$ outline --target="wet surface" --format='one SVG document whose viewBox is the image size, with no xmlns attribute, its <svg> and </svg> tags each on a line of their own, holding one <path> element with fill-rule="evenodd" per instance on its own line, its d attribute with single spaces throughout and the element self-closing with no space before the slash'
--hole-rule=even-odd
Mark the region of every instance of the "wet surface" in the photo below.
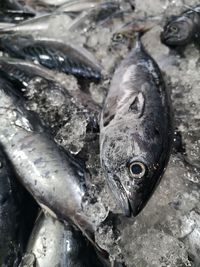
<svg viewBox="0 0 200 267">
<path fill-rule="evenodd" d="M 129 219 L 120 215 L 105 221 L 98 229 L 96 233 L 96 242 L 110 253 L 110 258 L 124 261 L 127 267 L 200 267 L 200 160 L 199 156 L 200 150 L 200 94 L 199 90 L 200 84 L 200 54 L 198 49 L 192 44 L 188 46 L 180 53 L 165 46 L 160 41 L 160 33 L 167 18 L 171 15 L 181 13 L 187 6 L 198 5 L 198 1 L 181 0 L 175 1 L 165 0 L 147 1 L 135 0 L 135 11 L 131 9 L 130 1 L 121 1 L 121 8 L 130 12 L 125 16 L 117 16 L 110 20 L 104 20 L 95 24 L 90 21 L 72 31 L 66 30 L 67 26 L 57 19 L 52 28 L 47 31 L 35 31 L 31 33 L 36 37 L 57 38 L 63 41 L 78 43 L 93 53 L 103 68 L 104 79 L 98 84 L 94 82 L 86 86 L 82 84 L 83 89 L 91 94 L 96 103 L 102 104 L 110 83 L 110 78 L 121 59 L 127 55 L 130 43 L 126 41 L 118 43 L 112 40 L 113 33 L 127 21 L 150 16 L 160 16 L 161 20 L 149 31 L 143 35 L 142 42 L 147 50 L 157 62 L 163 72 L 167 87 L 171 94 L 174 113 L 174 125 L 179 134 L 179 141 L 175 141 L 175 147 L 165 174 L 158 188 L 147 205 L 138 217 Z M 60 127 L 55 135 L 56 141 L 67 149 L 75 149 L 75 154 L 84 160 L 91 175 L 88 179 L 88 184 L 91 206 L 86 208 L 85 212 L 91 214 L 98 223 L 103 222 L 109 211 L 115 214 L 119 213 L 120 209 L 114 201 L 105 181 L 103 173 L 100 167 L 99 157 L 98 132 L 93 135 L 88 133 L 82 115 L 75 113 L 70 120 Z M 53 105 L 47 101 L 46 108 L 42 110 L 42 105 L 45 101 L 45 94 L 37 94 L 33 85 L 33 94 L 29 93 L 29 99 L 26 104 L 31 109 L 36 111 L 47 120 L 50 125 L 56 122 Z M 78 86 L 76 79 L 61 75 L 56 72 L 55 77 L 70 90 L 75 94 Z M 59 116 L 65 121 L 64 114 L 59 108 Z M 59 97 L 56 101 L 60 102 Z"/>
</svg>

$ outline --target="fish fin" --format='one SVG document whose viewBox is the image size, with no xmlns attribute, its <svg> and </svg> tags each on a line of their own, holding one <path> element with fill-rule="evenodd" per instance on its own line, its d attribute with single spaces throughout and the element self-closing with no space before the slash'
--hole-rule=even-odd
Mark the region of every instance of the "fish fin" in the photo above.
<svg viewBox="0 0 200 267">
<path fill-rule="evenodd" d="M 136 115 L 138 118 L 142 117 L 143 113 L 144 113 L 145 105 L 145 98 L 143 93 L 141 92 L 139 92 L 135 97 L 133 101 L 129 107 L 129 111 Z"/>
</svg>

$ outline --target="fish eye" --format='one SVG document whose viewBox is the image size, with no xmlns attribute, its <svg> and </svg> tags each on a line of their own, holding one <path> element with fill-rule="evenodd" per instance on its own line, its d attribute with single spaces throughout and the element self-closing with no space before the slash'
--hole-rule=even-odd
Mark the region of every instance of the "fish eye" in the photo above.
<svg viewBox="0 0 200 267">
<path fill-rule="evenodd" d="M 177 33 L 178 31 L 178 27 L 173 25 L 173 26 L 170 27 L 170 29 L 173 33 Z"/>
<path fill-rule="evenodd" d="M 138 179 L 142 178 L 145 174 L 146 173 L 146 169 L 145 165 L 141 162 L 136 161 L 131 163 L 130 162 L 129 168 L 129 172 L 132 178 L 136 178 Z"/>
<path fill-rule="evenodd" d="M 117 33 L 113 35 L 113 41 L 118 41 L 116 42 L 122 41 L 124 37 L 123 34 L 119 33 Z"/>
</svg>

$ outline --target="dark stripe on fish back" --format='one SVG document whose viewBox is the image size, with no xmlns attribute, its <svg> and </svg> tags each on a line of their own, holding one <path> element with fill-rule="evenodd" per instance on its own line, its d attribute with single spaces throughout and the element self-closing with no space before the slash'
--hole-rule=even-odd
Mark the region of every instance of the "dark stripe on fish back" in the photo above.
<svg viewBox="0 0 200 267">
<path fill-rule="evenodd" d="M 45 48 L 47 47 L 40 45 L 36 45 L 38 46 L 27 46 L 23 48 L 24 57 L 31 57 L 31 60 L 36 60 L 42 65 L 48 68 L 52 69 L 56 69 L 67 74 L 72 74 L 76 76 L 79 76 L 87 78 L 93 78 L 98 79 L 102 78 L 100 72 L 81 62 L 77 60 L 77 61 L 68 55 L 63 54 L 63 53 L 52 48 Z"/>
</svg>

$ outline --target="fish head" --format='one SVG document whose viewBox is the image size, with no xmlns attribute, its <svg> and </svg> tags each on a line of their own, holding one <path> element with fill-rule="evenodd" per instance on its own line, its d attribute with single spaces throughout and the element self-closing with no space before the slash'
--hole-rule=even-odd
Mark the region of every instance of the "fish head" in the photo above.
<svg viewBox="0 0 200 267">
<path fill-rule="evenodd" d="M 182 16 L 183 17 L 176 17 L 167 23 L 164 28 L 161 34 L 161 42 L 169 46 L 175 46 L 179 45 L 183 46 L 186 45 L 192 41 L 194 34 L 194 24 L 191 18 Z"/>
<path fill-rule="evenodd" d="M 131 127 L 131 122 L 127 125 L 122 125 L 121 132 L 119 130 L 119 126 L 111 128 L 111 131 L 107 131 L 101 134 L 101 155 L 100 153 L 102 169 L 104 169 L 108 184 L 112 192 L 122 209 L 124 214 L 127 216 L 137 216 L 144 207 L 153 193 L 163 174 L 166 164 L 166 153 L 163 152 L 162 136 L 153 136 L 149 133 L 149 138 L 143 137 L 145 136 L 138 131 L 132 132 Z"/>
</svg>

